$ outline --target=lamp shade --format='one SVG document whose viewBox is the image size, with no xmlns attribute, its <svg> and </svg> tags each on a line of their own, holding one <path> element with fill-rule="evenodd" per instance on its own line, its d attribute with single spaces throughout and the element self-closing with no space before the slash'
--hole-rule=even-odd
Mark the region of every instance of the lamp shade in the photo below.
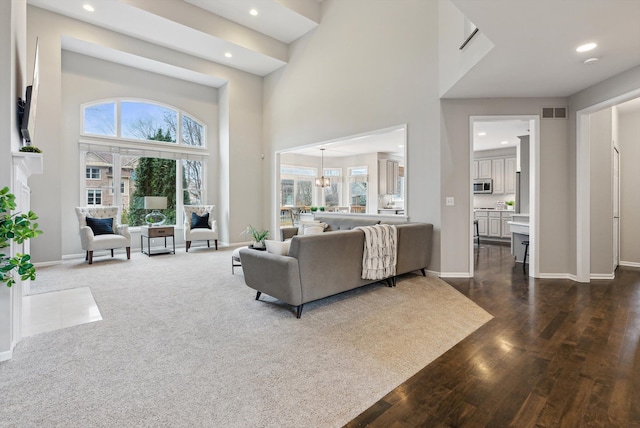
<svg viewBox="0 0 640 428">
<path fill-rule="evenodd" d="M 157 209 L 162 210 L 167 208 L 167 197 L 153 197 L 145 196 L 144 199 L 144 208 L 147 209 L 153 209 L 151 210 Z"/>
</svg>

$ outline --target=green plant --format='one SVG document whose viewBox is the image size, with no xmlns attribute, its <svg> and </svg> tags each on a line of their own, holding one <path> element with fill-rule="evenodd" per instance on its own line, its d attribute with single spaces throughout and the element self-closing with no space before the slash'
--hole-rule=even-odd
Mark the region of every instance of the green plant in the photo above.
<svg viewBox="0 0 640 428">
<path fill-rule="evenodd" d="M 509 206 L 513 206 L 514 205 L 514 201 L 506 201 L 505 204 Z"/>
<path fill-rule="evenodd" d="M 318 209 L 319 208 L 315 206 L 311 206 L 310 209 L 312 212 L 316 212 Z"/>
<path fill-rule="evenodd" d="M 41 153 L 42 153 L 42 150 L 37 147 L 33 146 L 22 146 L 19 151 L 22 152 Z"/>
<path fill-rule="evenodd" d="M 0 192 L 0 248 L 5 248 L 10 246 L 11 241 L 21 245 L 27 239 L 34 238 L 43 232 L 37 229 L 38 224 L 33 221 L 39 218 L 32 210 L 25 214 L 10 214 L 16 208 L 15 199 L 15 195 L 11 194 L 8 187 L 4 187 Z M 13 270 L 15 270 L 22 280 L 34 280 L 36 276 L 34 266 L 31 262 L 31 256 L 28 254 L 23 254 L 17 253 L 14 257 L 10 257 L 4 254 L 0 254 L 0 273 L 2 282 L 6 283 L 7 287 L 11 287 L 15 282 Z"/>
<path fill-rule="evenodd" d="M 325 211 L 325 207 L 324 206 L 320 206 L 318 209 L 319 209 L 319 211 L 323 212 Z"/>
<path fill-rule="evenodd" d="M 269 230 L 259 230 L 250 225 L 249 225 L 241 235 L 246 236 L 250 236 L 254 242 L 264 242 L 264 240 L 268 238 L 269 234 Z"/>
</svg>

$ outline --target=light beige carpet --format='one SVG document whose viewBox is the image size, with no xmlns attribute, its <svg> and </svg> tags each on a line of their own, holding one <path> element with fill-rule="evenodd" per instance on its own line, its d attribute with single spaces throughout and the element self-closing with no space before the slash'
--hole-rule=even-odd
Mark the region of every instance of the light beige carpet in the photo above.
<svg viewBox="0 0 640 428">
<path fill-rule="evenodd" d="M 439 279 L 410 274 L 400 278 L 396 288 L 376 284 L 306 305 L 301 319 L 296 319 L 292 308 L 263 295 L 264 301 L 254 301 L 255 292 L 244 285 L 241 268 L 231 275 L 231 249 L 212 250 L 200 249 L 149 258 L 136 252 L 128 262 L 122 255 L 113 259 L 99 257 L 91 267 L 80 260 L 40 269 L 32 288 L 34 293 L 89 286 L 104 320 L 26 338 L 17 345 L 12 360 L 0 364 L 0 426 L 121 426 L 328 427 L 343 425 L 491 318 L 489 314 Z"/>
</svg>

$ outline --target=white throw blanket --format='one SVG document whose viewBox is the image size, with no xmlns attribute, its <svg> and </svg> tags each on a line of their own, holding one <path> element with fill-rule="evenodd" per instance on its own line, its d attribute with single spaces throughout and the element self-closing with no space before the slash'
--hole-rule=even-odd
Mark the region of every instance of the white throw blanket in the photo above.
<svg viewBox="0 0 640 428">
<path fill-rule="evenodd" d="M 385 279 L 396 275 L 397 243 L 397 230 L 395 225 L 381 225 L 356 227 L 365 233 L 365 238 L 362 267 L 362 279 Z"/>
</svg>

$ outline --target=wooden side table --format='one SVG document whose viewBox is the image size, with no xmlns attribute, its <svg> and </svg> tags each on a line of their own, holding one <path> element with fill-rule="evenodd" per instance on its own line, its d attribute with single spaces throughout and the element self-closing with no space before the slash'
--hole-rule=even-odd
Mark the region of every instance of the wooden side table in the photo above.
<svg viewBox="0 0 640 428">
<path fill-rule="evenodd" d="M 175 245 L 174 226 L 159 226 L 157 227 L 141 226 L 141 252 L 148 255 L 149 257 L 153 255 L 175 253 Z M 163 236 L 164 240 L 164 248 L 157 249 L 152 252 L 150 242 L 152 238 L 158 238 Z M 171 237 L 172 241 L 172 249 L 167 247 L 167 237 Z M 145 253 L 144 243 L 145 237 L 147 241 L 147 250 Z"/>
</svg>

